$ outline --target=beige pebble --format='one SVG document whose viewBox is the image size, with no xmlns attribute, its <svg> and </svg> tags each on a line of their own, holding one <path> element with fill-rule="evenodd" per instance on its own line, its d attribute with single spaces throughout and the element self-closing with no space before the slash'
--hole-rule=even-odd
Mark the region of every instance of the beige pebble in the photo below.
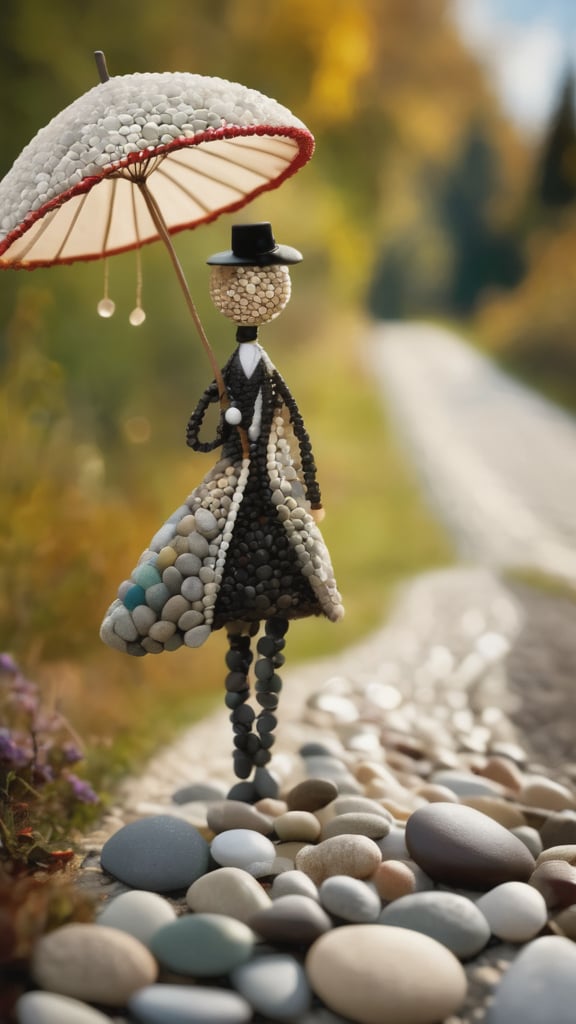
<svg viewBox="0 0 576 1024">
<path fill-rule="evenodd" d="M 322 840 L 338 835 L 363 835 L 375 840 L 381 839 L 389 833 L 391 826 L 391 822 L 380 814 L 365 812 L 355 812 L 351 811 L 336 816 L 322 826 Z"/>
<path fill-rule="evenodd" d="M 564 845 L 558 846 L 550 847 L 540 853 L 537 858 L 536 863 L 537 868 L 541 863 L 552 860 L 560 860 L 565 861 L 571 865 L 576 867 L 576 845 Z"/>
<path fill-rule="evenodd" d="M 519 792 L 518 797 L 519 801 L 531 807 L 540 808 L 555 811 L 559 811 L 576 808 L 576 802 L 573 792 L 565 786 L 543 776 L 532 776 L 527 778 L 526 783 Z"/>
<path fill-rule="evenodd" d="M 246 923 L 253 914 L 270 906 L 272 901 L 258 881 L 245 870 L 235 867 L 222 867 L 209 872 L 196 880 L 189 888 L 186 894 L 186 901 L 189 908 L 196 913 L 213 913 L 226 915 Z"/>
<path fill-rule="evenodd" d="M 430 783 L 425 783 L 416 790 L 416 794 L 430 803 L 435 802 L 449 802 L 458 803 L 458 798 L 454 791 L 443 785 Z"/>
<path fill-rule="evenodd" d="M 522 788 L 524 784 L 524 775 L 515 763 L 508 758 L 498 755 L 493 755 L 487 761 L 483 767 L 478 770 L 479 774 L 494 781 L 499 783 L 507 789 L 518 793 Z"/>
<path fill-rule="evenodd" d="M 381 851 L 374 841 L 362 835 L 340 835 L 325 840 L 316 846 L 306 845 L 297 854 L 295 860 L 296 869 L 303 871 L 318 885 L 327 878 L 336 875 L 348 875 L 354 878 L 364 879 L 372 875 L 381 861 Z"/>
<path fill-rule="evenodd" d="M 289 811 L 274 819 L 274 828 L 279 839 L 283 841 L 302 841 L 306 843 L 314 843 L 320 837 L 321 827 L 319 821 L 312 813 L 304 811 Z"/>
<path fill-rule="evenodd" d="M 288 807 L 285 801 L 269 797 L 261 799 L 254 804 L 254 808 L 262 814 L 269 816 L 271 818 L 275 818 L 282 814 L 286 813 Z"/>
<path fill-rule="evenodd" d="M 234 800 L 215 801 L 209 805 L 207 813 L 207 825 L 216 834 L 235 829 L 248 829 L 266 836 L 273 831 L 273 823 L 270 817 L 262 814 L 249 804 Z"/>
<path fill-rule="evenodd" d="M 294 864 L 296 857 L 300 851 L 308 845 L 308 844 L 303 841 L 286 841 L 275 844 L 276 857 L 289 860 Z"/>
<path fill-rule="evenodd" d="M 385 809 L 379 801 L 360 795 L 342 795 L 333 800 L 328 804 L 315 812 L 318 819 L 323 826 L 336 816 L 346 813 L 367 813 L 380 815 L 390 821 L 392 820 L 392 815 Z"/>
<path fill-rule="evenodd" d="M 560 934 L 565 936 L 573 941 L 576 941 L 576 904 L 572 904 L 553 917 L 549 922 L 550 927 L 556 934 Z"/>
<path fill-rule="evenodd" d="M 416 880 L 414 872 L 407 862 L 396 860 L 388 860 L 381 863 L 377 868 L 370 880 L 376 888 L 381 900 L 390 902 L 404 895 L 410 895 L 416 891 Z"/>
<path fill-rule="evenodd" d="M 149 950 L 136 938 L 115 928 L 97 924 L 70 923 L 47 933 L 39 939 L 34 948 L 32 962 L 32 975 L 37 984 L 50 991 L 82 1000 L 117 1007 L 124 1006 L 132 994 L 138 989 L 155 982 L 158 971 L 156 962 Z"/>
<path fill-rule="evenodd" d="M 375 924 L 341 926 L 320 937 L 312 946 L 306 958 L 306 972 L 313 991 L 335 1012 L 361 1024 L 382 1024 L 385 1020 L 398 1024 L 436 1024 L 458 1009 L 463 1003 L 467 989 L 466 975 L 460 963 L 450 951 L 430 937 L 410 930 Z"/>
</svg>

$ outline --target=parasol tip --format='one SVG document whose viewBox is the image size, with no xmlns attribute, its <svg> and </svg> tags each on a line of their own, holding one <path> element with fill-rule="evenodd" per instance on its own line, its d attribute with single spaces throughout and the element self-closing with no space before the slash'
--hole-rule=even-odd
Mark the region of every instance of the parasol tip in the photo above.
<svg viewBox="0 0 576 1024">
<path fill-rule="evenodd" d="M 106 59 L 104 52 L 99 50 L 93 52 L 101 83 L 108 81 L 110 77 L 107 66 Z"/>
</svg>

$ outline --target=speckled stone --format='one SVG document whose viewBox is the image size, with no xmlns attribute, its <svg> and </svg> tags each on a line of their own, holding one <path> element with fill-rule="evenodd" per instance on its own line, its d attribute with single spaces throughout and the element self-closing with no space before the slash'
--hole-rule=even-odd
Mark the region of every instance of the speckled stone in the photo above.
<svg viewBox="0 0 576 1024">
<path fill-rule="evenodd" d="M 419 809 L 412 814 L 406 825 L 406 841 L 411 858 L 434 880 L 452 886 L 484 890 L 506 881 L 527 881 L 534 869 L 534 860 L 525 845 L 510 832 L 487 816 L 471 808 L 460 805 L 435 803 Z"/>
<path fill-rule="evenodd" d="M 309 950 L 306 961 L 306 970 L 312 989 L 330 1009 L 359 1024 L 381 1024 L 385 1018 L 396 1024 L 436 1024 L 457 1011 L 464 1001 L 467 988 L 466 977 L 459 961 L 443 946 L 427 936 L 408 930 L 374 924 L 370 925 L 346 925 L 335 929 L 320 938 Z"/>
<path fill-rule="evenodd" d="M 363 836 L 343 835 L 333 837 L 322 842 L 316 846 L 307 845 L 298 852 L 295 859 L 296 868 L 303 871 L 319 886 L 325 878 L 335 875 L 349 875 L 354 878 L 367 878 L 373 874 L 381 861 L 381 853 L 375 842 Z"/>
<path fill-rule="evenodd" d="M 460 959 L 468 959 L 478 954 L 486 945 L 490 938 L 490 930 L 486 918 L 472 901 L 458 894 L 440 891 L 413 893 L 397 899 L 382 910 L 379 918 L 380 924 L 410 929 L 429 936 L 442 944 Z"/>
<path fill-rule="evenodd" d="M 193 883 L 186 893 L 186 902 L 190 909 L 196 912 L 210 912 L 223 914 L 246 923 L 256 912 L 266 910 L 271 904 L 271 899 L 259 882 L 248 872 L 236 867 L 222 867 L 209 872 Z"/>
<path fill-rule="evenodd" d="M 250 927 L 268 942 L 294 945 L 309 945 L 333 926 L 330 918 L 314 899 L 304 895 L 293 894 L 277 897 L 270 906 L 253 914 L 249 920 Z"/>
<path fill-rule="evenodd" d="M 157 964 L 150 952 L 141 942 L 126 933 L 96 924 L 70 923 L 43 935 L 34 946 L 31 969 L 32 977 L 41 987 L 53 992 L 89 1002 L 95 1002 L 110 1006 L 123 1006 L 135 990 L 155 981 L 157 976 Z"/>
<path fill-rule="evenodd" d="M 525 947 L 503 977 L 495 992 L 494 999 L 487 1011 L 486 1024 L 542 1024 L 546 1021 L 555 1024 L 573 1024 L 576 999 L 576 947 L 568 939 L 557 936 L 545 936 L 535 940 Z"/>
<path fill-rule="evenodd" d="M 209 847 L 205 840 L 192 825 L 172 815 L 157 815 L 129 823 L 110 837 L 102 849 L 101 862 L 103 870 L 131 887 L 160 893 L 186 889 L 199 877 L 207 871 L 209 862 Z"/>
<path fill-rule="evenodd" d="M 196 978 L 219 977 L 250 959 L 254 946 L 254 933 L 243 923 L 231 917 L 214 913 L 195 913 L 180 917 L 174 922 L 165 926 L 156 933 L 151 942 L 151 950 L 161 964 L 173 972 Z"/>
<path fill-rule="evenodd" d="M 252 1007 L 243 997 L 236 993 L 217 988 L 194 985 L 193 990 L 188 986 L 168 984 L 159 984 L 140 989 L 129 1001 L 129 1009 L 131 1017 L 140 1024 L 247 1024 L 253 1017 Z"/>
<path fill-rule="evenodd" d="M 232 971 L 231 980 L 233 985 L 251 1005 L 257 1013 L 270 1020 L 275 1021 L 299 1020 L 311 1007 L 312 995 L 304 969 L 292 956 L 285 954 L 276 954 L 255 960 Z"/>
</svg>

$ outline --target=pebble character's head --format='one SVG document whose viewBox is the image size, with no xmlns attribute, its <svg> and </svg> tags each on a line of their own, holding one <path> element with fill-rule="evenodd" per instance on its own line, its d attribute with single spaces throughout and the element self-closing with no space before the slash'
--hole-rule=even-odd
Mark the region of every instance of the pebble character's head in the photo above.
<svg viewBox="0 0 576 1024">
<path fill-rule="evenodd" d="M 232 249 L 215 254 L 206 261 L 212 267 L 210 283 L 210 296 L 217 309 L 225 316 L 241 327 L 257 327 L 276 318 L 286 306 L 290 298 L 291 286 L 288 265 L 302 261 L 302 256 L 296 249 L 275 243 L 270 222 L 232 226 Z"/>
</svg>

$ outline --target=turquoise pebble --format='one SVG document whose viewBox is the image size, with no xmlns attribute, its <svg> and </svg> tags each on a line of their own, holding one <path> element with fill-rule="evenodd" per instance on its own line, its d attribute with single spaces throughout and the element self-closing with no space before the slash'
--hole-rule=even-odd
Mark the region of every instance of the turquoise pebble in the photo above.
<svg viewBox="0 0 576 1024">
<path fill-rule="evenodd" d="M 183 916 L 175 921 L 160 928 L 150 939 L 150 949 L 162 965 L 177 973 L 197 977 L 217 977 L 225 974 L 249 960 L 253 952 L 255 936 L 251 929 L 243 922 L 224 915 L 212 913 L 197 913 Z"/>
<path fill-rule="evenodd" d="M 146 603 L 146 596 L 144 588 L 139 585 L 135 584 L 124 594 L 123 602 L 126 608 L 130 611 L 134 610 L 138 605 Z"/>
<path fill-rule="evenodd" d="M 145 594 L 145 601 L 148 605 L 151 608 L 158 613 L 160 612 L 171 595 L 169 589 L 161 582 L 153 585 L 147 588 Z"/>
<path fill-rule="evenodd" d="M 156 567 L 148 562 L 137 567 L 132 574 L 132 578 L 133 582 L 141 586 L 145 590 L 150 587 L 161 582 L 161 576 Z"/>
</svg>

